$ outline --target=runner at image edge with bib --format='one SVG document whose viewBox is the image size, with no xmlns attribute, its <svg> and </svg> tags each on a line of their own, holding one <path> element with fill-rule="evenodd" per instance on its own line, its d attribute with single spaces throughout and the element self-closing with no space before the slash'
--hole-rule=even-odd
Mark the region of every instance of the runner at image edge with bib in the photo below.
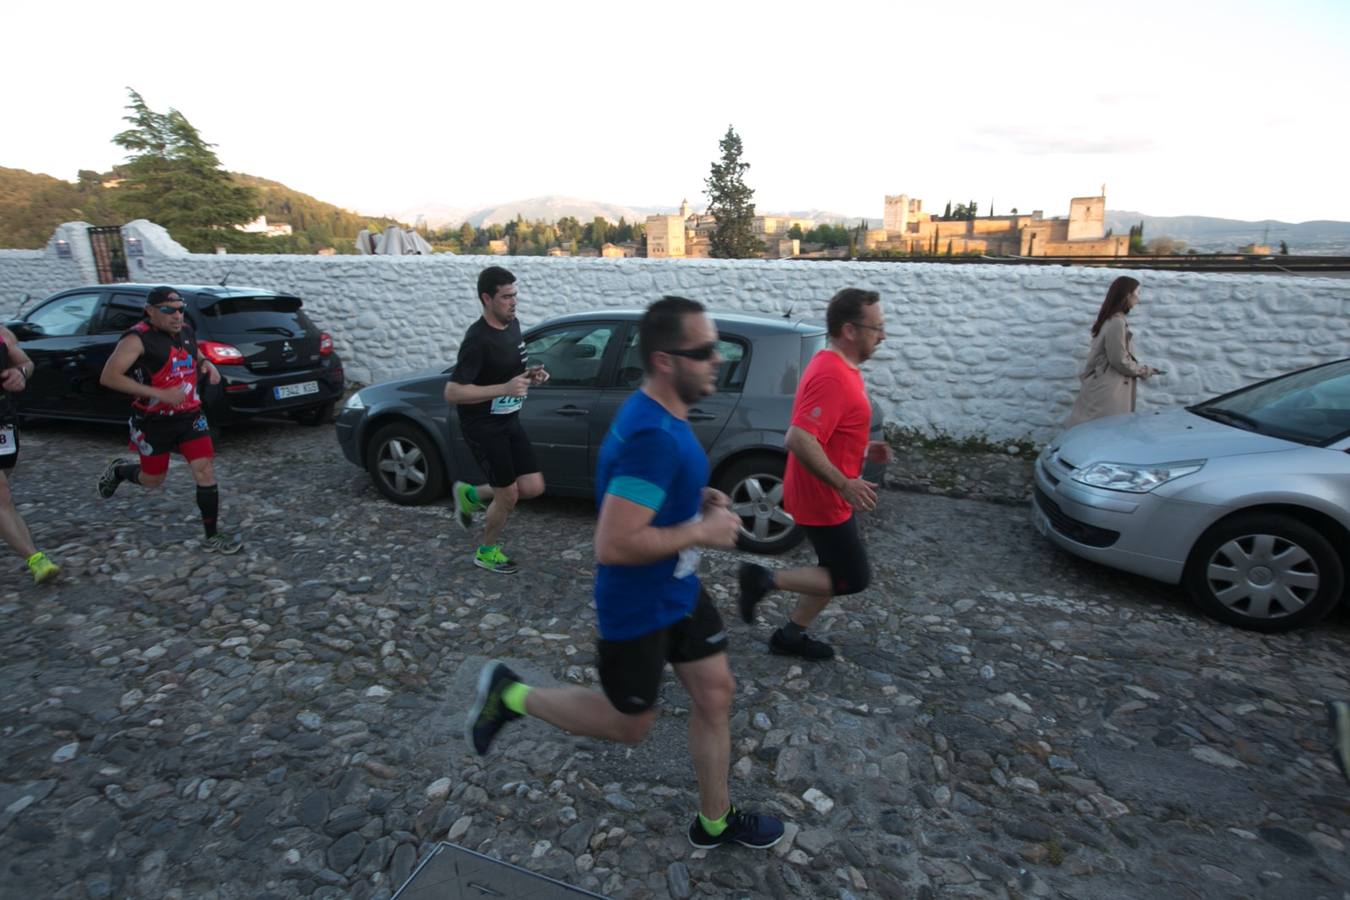
<svg viewBox="0 0 1350 900">
<path fill-rule="evenodd" d="M 60 568 L 34 545 L 27 526 L 14 504 L 9 476 L 16 466 L 19 455 L 19 434 L 17 406 L 12 396 L 23 391 L 35 368 L 35 364 L 18 345 L 16 338 L 8 329 L 0 327 L 0 536 L 25 562 L 35 582 L 40 585 L 59 576 Z"/>
</svg>

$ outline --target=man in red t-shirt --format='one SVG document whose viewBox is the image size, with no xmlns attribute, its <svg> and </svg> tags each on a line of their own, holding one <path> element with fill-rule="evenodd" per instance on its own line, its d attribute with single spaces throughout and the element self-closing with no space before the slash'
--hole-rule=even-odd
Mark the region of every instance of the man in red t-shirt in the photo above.
<svg viewBox="0 0 1350 900">
<path fill-rule="evenodd" d="M 846 287 L 832 298 L 827 308 L 828 347 L 814 355 L 799 383 L 786 442 L 789 453 L 784 484 L 784 507 L 804 529 L 818 556 L 818 566 L 779 570 L 748 563 L 739 567 L 739 606 L 743 620 L 752 623 L 755 606 L 769 590 L 781 589 L 801 595 L 784 625 L 775 631 L 769 642 L 771 652 L 814 660 L 832 659 L 834 652 L 828 643 L 808 637 L 806 630 L 834 596 L 858 593 L 870 582 L 870 565 L 856 526 L 855 510 L 871 511 L 877 503 L 876 485 L 860 478 L 864 461 L 889 462 L 892 453 L 885 441 L 869 441 L 871 407 L 859 369 L 885 337 L 879 293 Z"/>
</svg>

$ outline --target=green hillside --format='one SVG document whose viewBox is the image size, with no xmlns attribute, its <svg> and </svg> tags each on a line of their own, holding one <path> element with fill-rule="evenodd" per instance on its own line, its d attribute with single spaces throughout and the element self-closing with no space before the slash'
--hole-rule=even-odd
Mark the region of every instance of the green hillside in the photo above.
<svg viewBox="0 0 1350 900">
<path fill-rule="evenodd" d="M 17 249 L 39 249 L 45 246 L 56 226 L 64 222 L 82 220 L 94 224 L 117 224 L 117 219 L 110 211 L 106 190 L 101 185 L 102 177 L 92 171 L 81 171 L 79 183 L 72 183 L 46 175 L 0 166 L 0 248 Z"/>
<path fill-rule="evenodd" d="M 270 238 L 267 242 L 275 252 L 312 253 L 323 247 L 333 247 L 340 253 L 354 253 L 354 239 L 362 228 L 379 231 L 398 222 L 388 218 L 366 216 L 346 210 L 291 189 L 280 183 L 242 173 L 230 173 L 235 182 L 257 191 L 268 224 L 291 224 L 294 233 L 289 237 Z"/>
<path fill-rule="evenodd" d="M 97 225 L 123 224 L 125 219 L 115 208 L 116 187 L 104 187 L 104 183 L 115 184 L 117 172 L 102 174 L 82 169 L 76 183 L 25 170 L 0 167 L 0 249 L 42 249 L 56 227 L 67 221 L 84 221 Z M 294 234 L 254 242 L 260 252 L 293 253 L 314 253 L 327 246 L 341 253 L 354 253 L 354 238 L 361 229 L 382 230 L 395 221 L 391 219 L 359 215 L 293 190 L 279 183 L 238 172 L 230 175 L 238 183 L 256 190 L 269 224 L 291 224 Z"/>
</svg>

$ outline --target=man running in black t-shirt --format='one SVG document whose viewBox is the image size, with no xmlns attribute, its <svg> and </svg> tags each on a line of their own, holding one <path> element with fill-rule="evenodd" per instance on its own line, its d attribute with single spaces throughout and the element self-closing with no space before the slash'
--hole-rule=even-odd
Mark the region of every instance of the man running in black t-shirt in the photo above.
<svg viewBox="0 0 1350 900">
<path fill-rule="evenodd" d="M 176 449 L 187 461 L 197 485 L 196 497 L 205 532 L 204 550 L 232 555 L 242 547 L 239 536 L 217 532 L 219 496 L 213 468 L 214 449 L 196 385 L 199 372 L 206 375 L 212 385 L 220 383 L 221 375 L 210 361 L 199 358 L 192 328 L 185 323 L 185 302 L 174 288 L 163 286 L 152 289 L 147 296 L 146 318 L 125 332 L 108 360 L 99 380 L 104 387 L 133 396 L 130 444 L 141 454 L 139 463 L 123 458 L 112 459 L 98 481 L 97 491 L 100 498 L 109 500 L 123 481 L 157 489 L 166 478 L 170 452 Z"/>
<path fill-rule="evenodd" d="M 463 438 L 487 476 L 488 483 L 479 486 L 456 480 L 452 490 L 456 521 L 467 531 L 475 511 L 487 507 L 482 540 L 474 556 L 474 565 L 497 573 L 512 574 L 519 568 L 503 551 L 499 540 L 507 519 L 519 500 L 534 498 L 544 491 L 544 481 L 531 445 L 518 419 L 529 385 L 546 383 L 549 374 L 540 366 L 527 369 L 524 344 L 516 314 L 517 292 L 515 275 L 500 266 L 491 266 L 481 272 L 476 283 L 483 316 L 469 327 L 459 347 L 456 366 L 443 394 L 448 403 L 457 404 Z"/>
</svg>

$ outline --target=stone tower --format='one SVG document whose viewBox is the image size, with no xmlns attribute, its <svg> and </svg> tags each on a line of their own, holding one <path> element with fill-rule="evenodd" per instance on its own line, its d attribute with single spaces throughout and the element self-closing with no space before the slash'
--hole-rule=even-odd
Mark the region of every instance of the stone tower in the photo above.
<svg viewBox="0 0 1350 900">
<path fill-rule="evenodd" d="M 908 195 L 886 195 L 884 207 L 883 228 L 887 233 L 904 233 L 907 228 L 910 203 Z"/>
<path fill-rule="evenodd" d="M 1105 185 L 1103 185 L 1101 195 L 1092 197 L 1079 197 L 1071 199 L 1067 237 L 1069 241 L 1080 240 L 1101 240 L 1105 235 Z"/>
</svg>

